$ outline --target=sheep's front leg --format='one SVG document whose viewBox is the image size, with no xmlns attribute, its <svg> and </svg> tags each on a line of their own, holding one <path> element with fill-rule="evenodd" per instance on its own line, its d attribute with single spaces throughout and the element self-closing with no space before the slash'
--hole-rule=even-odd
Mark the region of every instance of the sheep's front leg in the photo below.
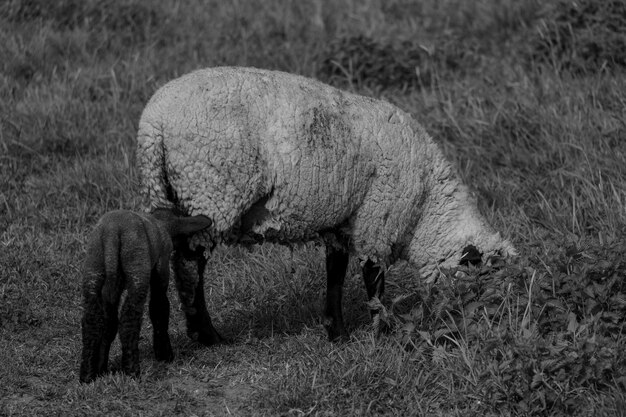
<svg viewBox="0 0 626 417">
<path fill-rule="evenodd" d="M 169 257 L 160 260 L 160 265 L 152 272 L 150 284 L 150 296 L 149 311 L 150 317 L 153 327 L 153 348 L 156 360 L 171 362 L 174 358 L 174 356 L 169 336 L 169 326 L 170 304 L 167 295 L 167 290 L 169 282 Z"/>
<path fill-rule="evenodd" d="M 342 297 L 343 285 L 349 260 L 349 253 L 345 250 L 337 247 L 331 244 L 326 244 L 327 292 L 325 314 L 325 320 L 324 324 L 327 330 L 330 341 L 348 340 L 349 335 L 344 326 L 342 311 Z"/>
<path fill-rule="evenodd" d="M 362 271 L 364 281 L 370 305 L 373 304 L 380 304 L 384 293 L 384 271 L 380 266 L 368 259 L 363 266 Z M 374 307 L 370 307 L 370 312 L 372 319 L 377 331 L 386 330 L 379 327 L 379 320 L 380 308 Z"/>
<path fill-rule="evenodd" d="M 204 272 L 207 261 L 203 254 L 204 248 L 199 247 L 197 251 L 191 255 L 188 253 L 183 254 L 182 251 L 176 251 L 174 256 L 175 280 L 183 310 L 186 316 L 187 328 L 187 333 L 189 337 L 207 346 L 219 343 L 223 341 L 223 339 L 214 328 L 206 306 L 204 291 Z"/>
</svg>

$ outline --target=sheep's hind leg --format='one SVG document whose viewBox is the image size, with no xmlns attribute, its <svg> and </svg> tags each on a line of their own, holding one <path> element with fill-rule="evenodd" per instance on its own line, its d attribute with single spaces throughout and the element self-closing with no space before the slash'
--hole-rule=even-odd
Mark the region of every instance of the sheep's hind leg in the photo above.
<svg viewBox="0 0 626 417">
<path fill-rule="evenodd" d="M 326 251 L 327 290 L 325 313 L 325 320 L 324 324 L 327 330 L 330 341 L 343 341 L 348 340 L 349 335 L 344 326 L 342 311 L 342 297 L 343 285 L 349 260 L 349 254 L 347 250 L 337 247 L 332 244 L 326 244 Z"/>
<path fill-rule="evenodd" d="M 204 291 L 204 272 L 207 261 L 203 254 L 205 248 L 199 247 L 196 252 L 191 254 L 180 251 L 175 251 L 174 261 L 176 284 L 183 310 L 186 316 L 188 336 L 202 344 L 208 346 L 223 342 L 224 340 L 214 328 L 206 306 Z"/>
<path fill-rule="evenodd" d="M 382 306 L 380 305 L 384 292 L 384 271 L 380 266 L 368 259 L 363 266 L 362 271 L 364 281 L 368 297 L 370 308 L 370 312 L 376 332 L 388 330 L 380 325 L 380 309 Z"/>
</svg>

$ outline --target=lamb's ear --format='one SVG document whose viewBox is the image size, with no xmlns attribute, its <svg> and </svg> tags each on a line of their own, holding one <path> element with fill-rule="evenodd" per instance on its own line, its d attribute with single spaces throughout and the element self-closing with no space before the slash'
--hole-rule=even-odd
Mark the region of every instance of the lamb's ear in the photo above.
<svg viewBox="0 0 626 417">
<path fill-rule="evenodd" d="M 172 236 L 189 235 L 202 230 L 212 225 L 212 220 L 204 215 L 195 215 L 197 216 L 181 217 L 177 217 L 174 219 L 172 221 L 169 229 Z"/>
</svg>

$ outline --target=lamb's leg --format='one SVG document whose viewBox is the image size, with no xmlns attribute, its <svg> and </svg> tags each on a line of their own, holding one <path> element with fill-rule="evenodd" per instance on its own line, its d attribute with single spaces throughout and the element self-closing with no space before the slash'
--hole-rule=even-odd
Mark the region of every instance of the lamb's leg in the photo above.
<svg viewBox="0 0 626 417">
<path fill-rule="evenodd" d="M 82 323 L 82 336 L 83 346 L 81 364 L 79 376 L 80 381 L 85 383 L 93 381 L 97 377 L 99 368 L 99 356 L 100 348 L 104 331 L 104 314 L 102 300 L 98 297 L 93 295 L 86 298 Z"/>
<path fill-rule="evenodd" d="M 344 280 L 349 260 L 349 253 L 342 248 L 338 248 L 332 244 L 326 244 L 327 292 L 325 314 L 325 326 L 327 330 L 330 341 L 347 340 L 349 335 L 344 326 L 342 311 L 342 293 Z"/>
<path fill-rule="evenodd" d="M 119 321 L 118 318 L 118 310 L 119 302 L 109 302 L 105 299 L 103 304 L 104 318 L 104 329 L 99 349 L 97 371 L 97 375 L 101 375 L 107 372 L 108 366 L 110 347 L 117 334 Z"/>
<path fill-rule="evenodd" d="M 362 271 L 364 281 L 368 297 L 370 304 L 380 302 L 384 293 L 384 271 L 380 266 L 368 259 L 363 266 Z M 383 330 L 378 326 L 380 309 L 375 307 L 370 307 L 370 312 L 373 322 L 377 328 L 378 331 Z"/>
<path fill-rule="evenodd" d="M 156 359 L 162 361 L 171 362 L 174 357 L 168 332 L 169 322 L 170 304 L 167 295 L 167 289 L 169 281 L 169 257 L 161 260 L 160 268 L 153 271 L 150 282 L 151 288 L 149 308 L 150 317 L 153 327 L 153 348 Z"/>
<path fill-rule="evenodd" d="M 224 340 L 214 328 L 206 306 L 204 291 L 204 272 L 207 261 L 203 254 L 204 248 L 199 247 L 193 256 L 187 253 L 183 254 L 182 251 L 176 251 L 174 256 L 175 280 L 183 310 L 186 316 L 187 326 L 187 333 L 189 337 L 207 346 L 219 343 Z"/>
<path fill-rule="evenodd" d="M 150 278 L 150 271 L 142 272 L 143 273 L 137 274 L 134 273 L 128 274 L 127 281 L 128 293 L 121 310 L 120 327 L 120 338 L 122 354 L 122 369 L 125 374 L 135 377 L 138 377 L 140 373 L 139 354 L 139 339 L 144 308 L 149 288 Z"/>
</svg>

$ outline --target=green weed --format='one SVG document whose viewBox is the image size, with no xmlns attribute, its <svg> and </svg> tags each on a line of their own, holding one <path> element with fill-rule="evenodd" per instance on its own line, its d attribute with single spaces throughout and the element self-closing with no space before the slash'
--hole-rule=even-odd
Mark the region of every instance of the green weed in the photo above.
<svg viewBox="0 0 626 417">
<path fill-rule="evenodd" d="M 622 319 L 626 313 L 626 265 L 623 260 L 624 242 L 620 241 L 592 249 L 572 246 L 553 259 L 536 259 L 535 266 L 524 262 L 501 269 L 462 267 L 446 276 L 449 284 L 440 283 L 416 289 L 414 293 L 399 295 L 393 303 L 388 321 L 397 328 L 395 336 L 402 345 L 436 361 L 447 362 L 455 352 L 465 353 L 463 358 L 475 384 L 477 398 L 487 407 L 511 412 L 540 413 L 552 412 L 568 414 L 574 412 L 582 400 L 581 395 L 590 389 L 598 392 L 623 390 L 626 384 L 625 361 L 622 336 L 626 330 Z M 411 309 L 407 311 L 406 306 L 409 297 Z"/>
</svg>

